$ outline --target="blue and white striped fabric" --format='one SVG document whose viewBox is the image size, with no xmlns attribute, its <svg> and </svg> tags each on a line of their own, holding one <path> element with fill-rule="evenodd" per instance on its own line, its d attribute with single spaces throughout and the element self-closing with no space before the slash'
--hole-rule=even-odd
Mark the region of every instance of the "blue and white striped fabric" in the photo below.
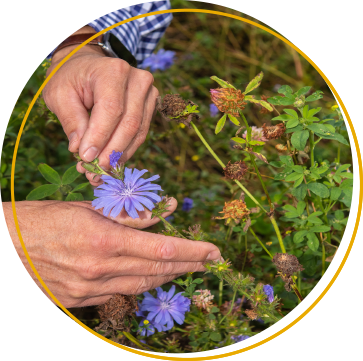
<svg viewBox="0 0 363 361">
<path fill-rule="evenodd" d="M 110 30 L 123 44 L 132 54 L 140 65 L 145 58 L 151 55 L 172 19 L 172 14 L 162 14 L 149 16 L 126 23 Z M 170 0 L 159 1 L 140 4 L 128 7 L 115 11 L 95 20 L 88 24 L 98 32 L 114 24 L 138 15 L 161 10 L 166 10 L 171 9 Z"/>
</svg>

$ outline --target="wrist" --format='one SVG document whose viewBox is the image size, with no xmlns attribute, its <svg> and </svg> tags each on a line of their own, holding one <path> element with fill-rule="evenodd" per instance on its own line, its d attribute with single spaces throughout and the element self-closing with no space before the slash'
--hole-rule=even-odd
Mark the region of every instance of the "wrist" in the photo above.
<svg viewBox="0 0 363 361">
<path fill-rule="evenodd" d="M 80 45 L 75 43 L 74 45 L 70 45 L 63 48 L 59 50 L 52 56 L 51 61 L 52 66 L 56 65 L 70 53 Z M 87 44 L 77 51 L 77 55 L 92 54 L 97 55 L 106 56 L 102 49 L 99 46 Z M 90 37 L 97 32 L 91 27 L 87 25 L 78 30 L 71 35 L 88 34 Z"/>
</svg>

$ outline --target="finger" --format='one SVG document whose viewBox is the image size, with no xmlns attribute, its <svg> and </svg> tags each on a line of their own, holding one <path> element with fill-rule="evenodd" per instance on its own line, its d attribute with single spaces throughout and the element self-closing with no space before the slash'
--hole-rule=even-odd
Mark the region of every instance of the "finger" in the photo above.
<svg viewBox="0 0 363 361">
<path fill-rule="evenodd" d="M 106 73 L 103 67 L 95 74 L 91 83 L 91 88 L 93 89 L 94 103 L 88 127 L 82 139 L 79 149 L 79 153 L 82 159 L 88 162 L 93 161 L 100 153 L 109 140 L 114 130 L 120 121 L 121 117 L 124 112 L 125 102 L 125 93 L 128 81 L 129 72 L 131 67 L 124 61 L 119 59 L 110 59 Z"/>
<path fill-rule="evenodd" d="M 147 136 L 149 130 L 150 124 L 155 113 L 156 100 L 159 95 L 158 90 L 154 87 L 152 87 L 147 98 L 145 105 L 143 121 L 140 128 L 138 132 L 132 141 L 129 145 L 125 150 L 122 157 L 122 161 L 125 161 L 131 158 L 132 156 L 137 150 L 144 142 Z"/>
<path fill-rule="evenodd" d="M 77 92 L 71 87 L 66 87 L 58 91 L 53 87 L 47 91 L 44 98 L 50 110 L 56 114 L 68 138 L 69 142 L 68 150 L 75 153 L 78 149 L 82 138 L 88 126 L 89 118 L 88 112 Z"/>
<path fill-rule="evenodd" d="M 128 215 L 124 208 L 119 215 L 115 218 L 109 216 L 108 218 L 118 223 L 132 228 L 143 229 L 154 225 L 161 220 L 157 217 L 151 218 L 152 212 L 146 209 L 138 212 L 139 218 L 133 219 Z M 177 202 L 175 198 L 170 197 L 168 201 L 168 208 L 167 206 L 168 211 L 161 215 L 165 218 L 172 214 L 175 210 L 177 206 Z M 94 210 L 92 206 L 91 202 L 82 202 L 83 205 L 93 210 L 103 216 L 102 209 L 98 210 Z"/>
<path fill-rule="evenodd" d="M 109 168 L 109 156 L 113 150 L 118 151 L 123 151 L 136 139 L 145 139 L 150 122 L 150 119 L 145 120 L 145 106 L 147 102 L 147 97 L 152 89 L 153 77 L 149 72 L 141 70 L 134 70 L 131 73 L 128 83 L 128 88 L 125 94 L 125 102 L 124 113 L 121 118 L 121 120 L 117 126 L 109 141 L 102 151 L 99 156 L 99 164 L 105 168 Z M 147 123 L 142 127 L 144 121 Z"/>
</svg>

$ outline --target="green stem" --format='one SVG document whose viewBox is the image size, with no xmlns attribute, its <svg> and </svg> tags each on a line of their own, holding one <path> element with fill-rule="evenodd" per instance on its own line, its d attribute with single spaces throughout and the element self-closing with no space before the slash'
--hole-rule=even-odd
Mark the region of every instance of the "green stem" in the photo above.
<svg viewBox="0 0 363 361">
<path fill-rule="evenodd" d="M 313 167 L 315 162 L 314 159 L 314 146 L 315 148 L 314 139 L 314 133 L 311 131 L 309 131 L 310 148 L 311 167 Z"/>
<path fill-rule="evenodd" d="M 230 309 L 229 310 L 220 321 L 219 324 L 222 324 L 222 322 L 232 311 L 234 304 L 237 291 L 238 290 L 236 290 L 233 295 L 233 296 Z"/>
<path fill-rule="evenodd" d="M 275 219 L 272 214 L 272 216 L 270 216 L 270 220 L 275 230 L 275 232 L 277 236 L 280 246 L 281 249 L 283 253 L 286 253 L 286 250 L 284 246 L 282 237 L 278 226 Z"/>
<path fill-rule="evenodd" d="M 157 217 L 163 222 L 166 227 L 166 229 L 173 229 L 171 230 L 175 231 L 179 238 L 182 238 L 187 239 L 187 237 L 185 237 L 180 233 L 177 231 L 177 229 L 168 222 L 163 217 L 158 215 Z"/>
<path fill-rule="evenodd" d="M 273 210 L 274 208 L 274 207 L 267 189 L 265 184 L 260 174 L 259 170 L 255 161 L 255 159 L 254 155 L 250 154 L 250 156 L 251 162 L 255 169 L 257 175 L 259 179 L 263 189 L 268 201 L 270 206 L 270 210 Z"/>
<path fill-rule="evenodd" d="M 220 164 L 222 168 L 225 168 L 225 165 L 216 154 L 207 142 L 193 122 L 190 122 L 190 124 L 193 128 L 200 139 L 205 146 L 218 163 Z M 235 183 L 239 185 L 240 188 L 244 191 L 246 195 L 250 197 L 253 202 L 264 211 L 267 212 L 263 207 L 253 196 L 239 181 L 235 180 Z"/>
<path fill-rule="evenodd" d="M 220 279 L 219 286 L 219 293 L 218 306 L 220 307 L 222 305 L 223 293 L 223 279 Z"/>
<path fill-rule="evenodd" d="M 325 271 L 325 246 L 323 242 L 322 243 L 322 276 L 324 275 Z"/>
<path fill-rule="evenodd" d="M 245 265 L 246 262 L 248 249 L 247 248 L 247 232 L 245 235 L 245 254 L 244 261 L 242 267 L 241 272 L 243 272 Z"/>
<path fill-rule="evenodd" d="M 251 227 L 249 229 L 252 234 L 254 237 L 262 247 L 269 256 L 270 258 L 274 258 L 273 257 L 269 251 L 267 249 L 262 242 L 257 236 Z"/>
<path fill-rule="evenodd" d="M 138 346 L 143 350 L 147 350 L 143 344 L 142 344 L 128 332 L 124 331 L 125 332 L 122 332 L 125 337 L 127 338 L 132 342 Z"/>
</svg>

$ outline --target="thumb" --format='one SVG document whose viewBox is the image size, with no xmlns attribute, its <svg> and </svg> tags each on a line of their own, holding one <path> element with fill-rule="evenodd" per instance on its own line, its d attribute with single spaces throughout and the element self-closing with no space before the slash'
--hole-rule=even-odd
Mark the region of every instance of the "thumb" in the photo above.
<svg viewBox="0 0 363 361">
<path fill-rule="evenodd" d="M 120 214 L 115 218 L 108 216 L 107 218 L 112 220 L 120 224 L 130 227 L 130 228 L 143 229 L 154 225 L 161 220 L 157 217 L 151 218 L 152 212 L 146 209 L 138 212 L 139 218 L 134 219 L 129 216 L 124 208 L 123 208 Z M 174 198 L 169 198 L 168 206 L 168 211 L 161 215 L 165 218 L 172 214 L 175 210 L 177 206 L 177 200 Z M 79 202 L 84 206 L 93 210 L 103 216 L 102 209 L 96 210 L 93 209 L 91 202 Z"/>
</svg>

